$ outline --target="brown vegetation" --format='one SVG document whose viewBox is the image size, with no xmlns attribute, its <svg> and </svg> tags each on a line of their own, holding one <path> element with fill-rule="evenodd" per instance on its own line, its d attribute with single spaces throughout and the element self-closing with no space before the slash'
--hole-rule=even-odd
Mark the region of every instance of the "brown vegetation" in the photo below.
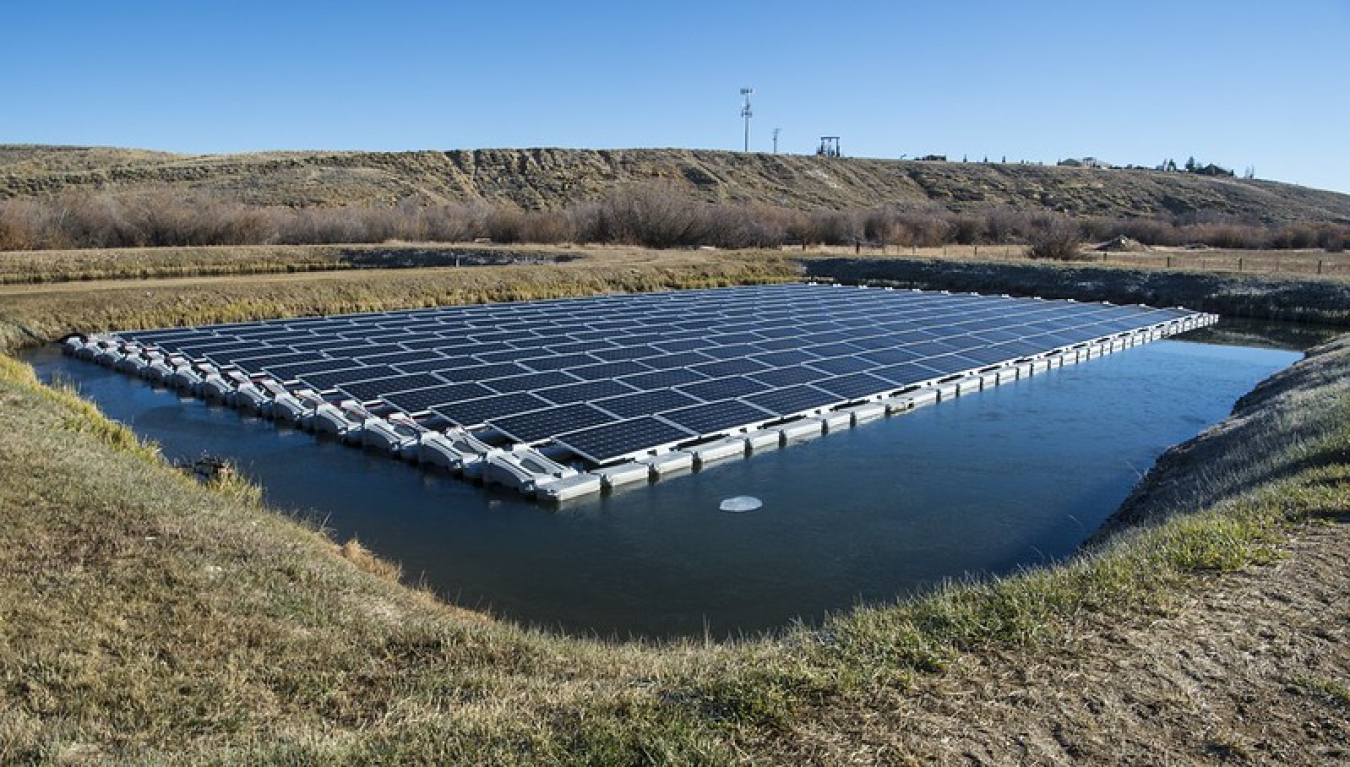
<svg viewBox="0 0 1350 767">
<path fill-rule="evenodd" d="M 1294 223 L 1275 227 L 1199 214 L 1147 219 L 1072 218 L 1060 213 L 999 208 L 965 213 L 886 206 L 869 209 L 803 211 L 759 204 L 708 203 L 691 198 L 666 181 L 619 186 L 600 200 L 561 209 L 531 210 L 480 203 L 429 205 L 408 199 L 394 206 L 352 206 L 340 208 L 265 208 L 245 205 L 218 194 L 199 192 L 182 195 L 167 187 L 130 196 L 107 193 L 67 192 L 52 198 L 0 201 L 0 250 L 33 250 L 178 246 L 414 242 L 465 242 L 483 238 L 498 243 L 581 244 L 620 244 L 662 249 L 707 246 L 728 249 L 775 247 L 790 243 L 806 246 L 925 247 L 953 244 L 1029 244 L 1036 257 L 1070 256 L 1078 244 L 1125 236 L 1149 246 L 1203 246 L 1238 249 L 1321 249 L 1339 253 L 1350 234 L 1350 225 Z"/>
</svg>

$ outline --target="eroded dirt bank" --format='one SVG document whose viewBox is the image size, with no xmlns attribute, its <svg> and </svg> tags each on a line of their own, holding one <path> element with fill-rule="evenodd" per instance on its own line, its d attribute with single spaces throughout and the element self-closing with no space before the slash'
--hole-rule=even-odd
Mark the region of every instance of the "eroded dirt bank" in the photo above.
<svg viewBox="0 0 1350 767">
<path fill-rule="evenodd" d="M 1268 276 L 1156 270 L 1152 271 L 1094 266 L 1069 266 L 1062 264 L 1018 264 L 882 257 L 878 258 L 807 258 L 800 261 L 807 276 L 851 283 L 879 282 L 899 287 L 1076 299 L 1080 301 L 1110 301 L 1118 304 L 1139 303 L 1155 306 L 1180 306 L 1229 316 L 1350 326 L 1350 282 L 1334 279 L 1289 279 Z"/>
</svg>

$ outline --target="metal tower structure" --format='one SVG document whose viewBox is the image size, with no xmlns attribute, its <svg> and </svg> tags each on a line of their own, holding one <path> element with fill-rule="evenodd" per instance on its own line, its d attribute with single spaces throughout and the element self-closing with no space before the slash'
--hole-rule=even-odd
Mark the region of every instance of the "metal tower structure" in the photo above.
<svg viewBox="0 0 1350 767">
<path fill-rule="evenodd" d="M 741 115 L 744 120 L 744 140 L 743 151 L 748 152 L 748 146 L 749 128 L 750 120 L 753 115 L 750 99 L 750 95 L 754 93 L 753 88 L 743 87 L 739 90 L 743 98 L 743 106 L 741 111 Z"/>
</svg>

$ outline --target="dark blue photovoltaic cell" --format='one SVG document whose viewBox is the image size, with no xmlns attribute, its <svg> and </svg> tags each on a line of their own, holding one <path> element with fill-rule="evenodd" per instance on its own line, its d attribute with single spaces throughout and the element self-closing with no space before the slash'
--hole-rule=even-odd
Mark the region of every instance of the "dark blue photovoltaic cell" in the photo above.
<svg viewBox="0 0 1350 767">
<path fill-rule="evenodd" d="M 476 353 L 472 356 L 476 359 L 484 363 L 506 363 L 518 361 L 522 355 L 522 350 L 513 348 L 506 350 L 494 352 Z"/>
<path fill-rule="evenodd" d="M 699 435 L 709 435 L 766 420 L 775 415 L 738 400 L 729 400 L 684 408 L 660 413 L 660 417 Z"/>
<path fill-rule="evenodd" d="M 519 360 L 519 363 L 537 371 L 554 370 L 561 370 L 569 368 L 601 363 L 600 359 L 585 353 L 544 356 L 532 356 Z"/>
<path fill-rule="evenodd" d="M 803 366 L 789 366 L 752 374 L 748 377 L 774 387 L 778 387 L 815 382 L 830 377 L 830 373 Z"/>
<path fill-rule="evenodd" d="M 500 393 L 523 391 L 530 391 L 576 383 L 576 379 L 562 372 L 556 371 L 541 372 L 502 378 L 498 378 L 487 381 L 486 385 Z"/>
<path fill-rule="evenodd" d="M 301 381 L 319 391 L 324 391 L 336 388 L 340 385 L 378 378 L 385 378 L 398 375 L 398 371 L 388 366 L 360 366 L 338 370 L 313 373 L 300 376 Z"/>
<path fill-rule="evenodd" d="M 772 367 L 782 367 L 796 365 L 818 358 L 817 356 L 798 350 L 786 350 L 755 354 L 752 359 Z"/>
<path fill-rule="evenodd" d="M 743 397 L 745 401 L 781 416 L 805 412 L 832 405 L 844 399 L 809 385 L 797 385 Z"/>
<path fill-rule="evenodd" d="M 769 386 L 746 377 L 737 376 L 715 379 L 683 385 L 676 388 L 680 391 L 708 402 L 725 399 L 731 399 L 766 390 Z"/>
<path fill-rule="evenodd" d="M 660 356 L 665 353 L 651 346 L 640 344 L 632 346 L 597 350 L 590 354 L 602 361 L 613 362 L 628 360 L 638 360 L 649 357 Z"/>
<path fill-rule="evenodd" d="M 571 432 L 615 421 L 615 417 L 601 411 L 588 404 L 578 403 L 527 414 L 488 419 L 489 425 L 520 442 L 536 442 L 558 434 Z"/>
<path fill-rule="evenodd" d="M 227 339 L 221 339 L 182 345 L 179 349 L 181 353 L 194 358 L 199 358 L 207 356 L 225 356 L 231 353 L 252 349 L 259 349 L 284 352 L 290 350 L 280 347 L 261 347 L 256 342 L 248 341 L 234 341 Z"/>
<path fill-rule="evenodd" d="M 941 377 L 942 373 L 921 363 L 903 363 L 874 370 L 873 374 L 886 380 L 898 387 L 906 386 L 934 379 Z"/>
<path fill-rule="evenodd" d="M 419 362 L 401 363 L 395 366 L 402 372 L 434 372 L 474 366 L 479 364 L 476 360 L 470 357 L 436 357 L 428 355 L 427 359 Z"/>
<path fill-rule="evenodd" d="M 434 407 L 432 411 L 461 426 L 474 426 L 491 420 L 550 407 L 550 403 L 528 393 L 511 393 L 470 400 L 466 400 Z"/>
<path fill-rule="evenodd" d="M 589 380 L 611 379 L 629 375 L 651 372 L 651 368 L 634 361 L 621 361 L 588 366 L 570 368 L 568 372 L 578 378 Z"/>
<path fill-rule="evenodd" d="M 815 384 L 819 388 L 837 395 L 839 399 L 847 400 L 858 399 L 884 392 L 891 388 L 886 380 L 864 373 L 856 373 L 822 381 Z"/>
<path fill-rule="evenodd" d="M 747 358 L 736 360 L 729 360 L 692 365 L 688 369 L 713 377 L 740 375 L 761 371 L 769 368 L 766 364 Z"/>
<path fill-rule="evenodd" d="M 451 382 L 483 381 L 514 376 L 529 372 L 521 366 L 510 363 L 498 363 L 496 364 L 484 364 L 460 368 L 434 371 L 439 375 Z"/>
<path fill-rule="evenodd" d="M 612 380 L 599 380 L 595 381 L 587 381 L 537 390 L 535 394 L 556 404 L 569 404 L 575 402 L 588 401 L 632 393 L 634 389 L 618 381 Z"/>
<path fill-rule="evenodd" d="M 907 348 L 895 348 L 893 349 L 877 350 L 864 352 L 856 355 L 860 358 L 879 365 L 889 365 L 913 361 L 925 356 L 918 352 Z"/>
<path fill-rule="evenodd" d="M 282 366 L 276 366 L 268 369 L 268 374 L 278 381 L 285 382 L 296 380 L 302 375 L 343 369 L 357 366 L 356 362 L 347 358 L 316 358 L 311 362 Z"/>
<path fill-rule="evenodd" d="M 736 360 L 754 354 L 763 352 L 763 350 L 755 346 L 744 344 L 735 344 L 731 345 L 706 348 L 701 352 L 719 360 Z"/>
<path fill-rule="evenodd" d="M 598 400 L 594 402 L 596 406 L 623 418 L 634 418 L 639 416 L 698 404 L 698 400 L 673 389 L 657 389 Z M 547 392 L 541 392 L 541 395 L 547 396 Z"/>
<path fill-rule="evenodd" d="M 705 380 L 709 377 L 687 369 L 671 369 L 624 377 L 620 381 L 637 389 L 646 390 L 666 388 Z"/>
<path fill-rule="evenodd" d="M 596 463 L 605 463 L 623 456 L 639 453 L 658 446 L 681 442 L 693 436 L 684 430 L 650 416 L 646 416 L 559 435 L 554 440 L 580 455 Z"/>
<path fill-rule="evenodd" d="M 874 368 L 875 365 L 859 357 L 837 357 L 828 359 L 816 360 L 806 364 L 812 367 L 834 375 L 840 375 L 849 373 L 862 372 Z"/>
<path fill-rule="evenodd" d="M 440 385 L 444 382 L 430 374 L 418 373 L 339 384 L 338 389 L 358 401 L 365 402 L 375 400 L 389 393 Z"/>
<path fill-rule="evenodd" d="M 291 364 L 312 361 L 315 355 L 308 352 L 268 352 L 264 351 L 256 355 L 247 355 L 248 353 L 233 353 L 219 356 L 229 359 L 229 364 L 233 364 L 254 373 L 260 372 L 272 366 Z"/>
<path fill-rule="evenodd" d="M 650 368 L 663 369 L 683 368 L 712 361 L 711 357 L 694 352 L 678 352 L 667 355 L 644 359 L 642 363 Z"/>
<path fill-rule="evenodd" d="M 481 384 L 475 383 L 460 383 L 458 384 L 442 384 L 422 389 L 415 389 L 392 394 L 387 394 L 382 397 L 387 403 L 408 413 L 418 413 L 425 412 L 435 407 L 461 401 L 491 396 L 493 392 Z"/>
<path fill-rule="evenodd" d="M 423 360 L 427 357 L 427 353 L 423 351 L 412 351 L 390 352 L 379 354 L 369 354 L 362 350 L 354 350 L 350 355 L 364 364 L 396 364 L 404 362 L 414 362 Z"/>
<path fill-rule="evenodd" d="M 971 368 L 970 362 L 955 355 L 948 354 L 925 358 L 919 362 L 923 365 L 934 369 L 941 375 L 950 375 L 963 372 Z"/>
</svg>

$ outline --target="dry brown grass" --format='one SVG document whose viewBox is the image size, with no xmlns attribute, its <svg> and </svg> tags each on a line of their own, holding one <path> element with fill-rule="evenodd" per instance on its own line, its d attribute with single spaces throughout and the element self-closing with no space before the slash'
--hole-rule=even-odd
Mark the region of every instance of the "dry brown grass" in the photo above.
<svg viewBox="0 0 1350 767">
<path fill-rule="evenodd" d="M 268 509 L 242 488 L 198 485 L 68 393 L 39 386 L 24 366 L 0 356 L 0 655 L 0 761 L 579 763 L 778 763 L 1179 761 L 1248 760 L 1322 764 L 1350 754 L 1350 713 L 1339 694 L 1350 675 L 1346 561 L 1350 546 L 1350 341 L 1342 341 L 1280 379 L 1224 430 L 1209 436 L 1215 451 L 1254 465 L 1259 482 L 1238 492 L 1201 481 L 1181 506 L 1186 516 L 1122 534 L 1104 549 L 1061 567 L 985 583 L 955 584 L 928 599 L 841 615 L 821 628 L 735 643 L 615 644 L 547 636 L 447 606 L 391 579 L 397 568 Z M 65 331 L 789 278 L 797 271 L 781 254 L 604 251 L 568 264 L 9 286 L 0 289 L 0 325 L 49 338 Z M 1206 466 L 1180 467 L 1203 477 Z"/>
</svg>

